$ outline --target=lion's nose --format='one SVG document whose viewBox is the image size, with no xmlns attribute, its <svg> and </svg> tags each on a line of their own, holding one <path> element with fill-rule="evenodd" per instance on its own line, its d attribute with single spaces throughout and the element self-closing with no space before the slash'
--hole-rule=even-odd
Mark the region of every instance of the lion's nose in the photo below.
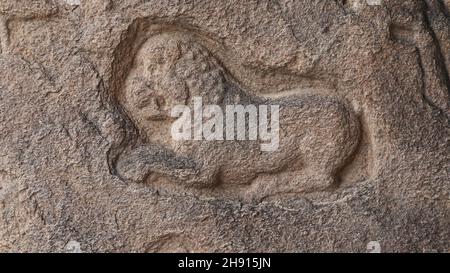
<svg viewBox="0 0 450 273">
<path fill-rule="evenodd" d="M 150 120 L 159 120 L 167 118 L 169 114 L 170 109 L 167 109 L 166 102 L 164 98 L 160 96 L 155 96 L 148 99 L 144 110 L 147 114 L 147 118 Z"/>
</svg>

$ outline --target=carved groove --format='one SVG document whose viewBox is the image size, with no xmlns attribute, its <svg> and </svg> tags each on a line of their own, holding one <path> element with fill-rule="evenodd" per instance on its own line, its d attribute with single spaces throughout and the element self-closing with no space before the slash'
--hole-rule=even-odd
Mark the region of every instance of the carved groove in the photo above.
<svg viewBox="0 0 450 273">
<path fill-rule="evenodd" d="M 47 18 L 57 13 L 57 6 L 55 2 L 51 0 L 35 0 L 31 1 L 25 0 L 2 0 L 0 3 L 0 53 L 6 54 L 10 51 L 9 44 L 10 46 L 10 31 L 9 24 L 14 21 L 21 21 L 39 19 Z"/>
<path fill-rule="evenodd" d="M 430 14 L 440 6 L 438 1 L 423 1 L 422 13 L 424 27 L 419 27 L 415 25 L 408 25 L 393 23 L 390 27 L 390 33 L 393 40 L 407 45 L 412 46 L 416 49 L 418 56 L 418 62 L 422 75 L 422 95 L 424 102 L 439 113 L 448 120 L 450 120 L 450 81 L 449 74 L 441 46 L 436 34 L 433 29 Z"/>
</svg>

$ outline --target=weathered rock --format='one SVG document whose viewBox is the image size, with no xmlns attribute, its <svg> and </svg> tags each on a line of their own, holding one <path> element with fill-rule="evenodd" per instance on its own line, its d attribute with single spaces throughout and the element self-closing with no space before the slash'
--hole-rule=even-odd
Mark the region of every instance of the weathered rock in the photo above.
<svg viewBox="0 0 450 273">
<path fill-rule="evenodd" d="M 446 0 L 321 1 L 315 0 L 239 1 L 183 0 L 172 1 L 108 0 L 81 1 L 44 0 L 40 1 L 1 1 L 0 6 L 0 78 L 0 251 L 73 251 L 202 252 L 261 251 L 265 252 L 342 251 L 366 251 L 369 241 L 379 242 L 382 251 L 429 252 L 450 250 L 450 2 Z M 175 105 L 191 106 L 194 96 L 201 96 L 205 104 L 217 104 L 221 110 L 230 105 L 280 105 L 280 146 L 275 152 L 262 152 L 258 141 L 181 141 L 172 139 L 170 131 L 173 119 L 169 114 Z"/>
</svg>

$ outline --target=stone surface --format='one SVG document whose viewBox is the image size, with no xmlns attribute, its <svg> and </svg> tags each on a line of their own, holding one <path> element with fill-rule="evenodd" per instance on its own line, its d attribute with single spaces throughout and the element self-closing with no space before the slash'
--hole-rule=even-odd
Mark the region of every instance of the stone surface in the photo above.
<svg viewBox="0 0 450 273">
<path fill-rule="evenodd" d="M 113 252 L 264 252 L 349 251 L 364 252 L 376 242 L 384 252 L 449 252 L 450 246 L 450 0 L 321 1 L 317 0 L 252 0 L 246 1 L 176 0 L 92 0 L 80 1 L 48 0 L 24 1 L 2 0 L 0 4 L 0 105 L 0 251 Z M 201 96 L 207 104 L 280 105 L 280 147 L 275 153 L 260 152 L 258 141 L 187 142 L 173 141 L 170 135 L 170 109 L 179 104 L 190 105 L 193 96 Z"/>
</svg>

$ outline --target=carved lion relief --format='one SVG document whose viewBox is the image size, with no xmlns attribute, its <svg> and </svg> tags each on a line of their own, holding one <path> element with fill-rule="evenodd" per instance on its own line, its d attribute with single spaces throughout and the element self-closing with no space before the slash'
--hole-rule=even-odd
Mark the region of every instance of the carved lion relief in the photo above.
<svg viewBox="0 0 450 273">
<path fill-rule="evenodd" d="M 191 35 L 187 32 L 160 30 L 128 47 L 133 49 L 127 64 L 116 65 L 120 75 L 113 85 L 115 100 L 131 125 L 125 141 L 116 147 L 110 157 L 113 172 L 126 181 L 151 185 L 163 180 L 163 185 L 174 185 L 185 189 L 216 192 L 237 189 L 242 194 L 252 194 L 262 197 L 285 193 L 308 193 L 326 190 L 337 186 L 339 173 L 352 159 L 360 143 L 361 133 L 359 121 L 349 104 L 344 100 L 330 94 L 287 92 L 271 95 L 258 95 L 239 84 L 239 77 L 234 75 L 226 68 L 226 61 L 217 57 L 206 43 L 197 35 Z M 171 137 L 171 129 L 174 119 L 169 112 L 177 105 L 185 105 L 193 107 L 193 97 L 201 97 L 204 104 L 217 105 L 224 109 L 228 105 L 259 105 L 279 106 L 279 148 L 269 153 L 259 150 L 260 140 L 233 141 L 175 140 Z M 266 182 L 257 182 L 260 176 L 271 176 Z"/>
</svg>

